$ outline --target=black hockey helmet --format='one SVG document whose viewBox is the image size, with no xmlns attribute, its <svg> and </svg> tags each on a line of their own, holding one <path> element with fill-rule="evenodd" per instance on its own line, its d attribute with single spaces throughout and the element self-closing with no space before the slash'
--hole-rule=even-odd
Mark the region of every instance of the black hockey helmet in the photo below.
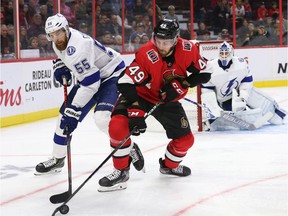
<svg viewBox="0 0 288 216">
<path fill-rule="evenodd" d="M 162 39 L 174 39 L 179 36 L 180 31 L 179 29 L 179 25 L 177 21 L 176 20 L 164 19 L 165 20 L 160 20 L 154 29 L 154 36 L 156 36 Z"/>
</svg>

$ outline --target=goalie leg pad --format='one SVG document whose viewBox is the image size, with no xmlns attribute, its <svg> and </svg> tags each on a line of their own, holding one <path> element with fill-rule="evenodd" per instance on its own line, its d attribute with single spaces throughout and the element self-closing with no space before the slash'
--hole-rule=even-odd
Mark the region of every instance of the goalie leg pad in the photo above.
<svg viewBox="0 0 288 216">
<path fill-rule="evenodd" d="M 287 112 L 279 107 L 279 106 L 275 100 L 269 96 L 265 94 L 259 90 L 255 88 L 252 88 L 250 92 L 250 95 L 247 102 L 248 106 L 252 108 L 261 108 L 262 110 L 262 115 L 264 115 L 269 112 L 273 112 L 273 117 L 268 121 L 272 124 L 282 124 L 287 122 Z"/>
</svg>

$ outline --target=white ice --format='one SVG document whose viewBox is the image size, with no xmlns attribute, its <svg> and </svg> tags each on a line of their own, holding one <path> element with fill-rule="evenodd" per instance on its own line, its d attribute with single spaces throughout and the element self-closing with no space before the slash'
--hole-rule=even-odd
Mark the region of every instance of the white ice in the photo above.
<svg viewBox="0 0 288 216">
<path fill-rule="evenodd" d="M 177 177 L 165 176 L 159 173 L 158 158 L 163 157 L 168 140 L 164 133 L 147 132 L 139 137 L 132 138 L 140 146 L 145 158 L 146 173 L 138 172 L 132 167 L 127 189 L 115 192 L 101 193 L 97 191 L 99 178 L 111 173 L 113 168 L 111 158 L 68 203 L 70 210 L 68 215 L 87 216 L 178 216 L 182 215 L 191 216 L 288 216 L 288 125 L 282 125 L 278 126 L 266 125 L 262 128 L 254 131 L 195 132 L 195 143 L 182 163 L 192 168 L 192 175 L 188 177 Z M 47 216 L 52 214 L 58 205 L 49 203 L 49 196 L 67 191 L 68 187 L 67 176 L 67 165 L 62 172 L 57 174 L 44 176 L 34 176 L 34 168 L 36 164 L 49 158 L 52 150 L 52 142 L 56 118 L 52 118 L 31 123 L 1 129 L 0 160 L 1 177 L 0 184 L 1 193 L 0 216 Z M 72 148 L 73 192 L 89 176 L 110 153 L 109 140 L 95 127 L 91 112 L 75 132 L 71 143 Z M 287 87 L 262 89 L 274 98 L 284 109 L 288 110 L 288 92 Z"/>
</svg>

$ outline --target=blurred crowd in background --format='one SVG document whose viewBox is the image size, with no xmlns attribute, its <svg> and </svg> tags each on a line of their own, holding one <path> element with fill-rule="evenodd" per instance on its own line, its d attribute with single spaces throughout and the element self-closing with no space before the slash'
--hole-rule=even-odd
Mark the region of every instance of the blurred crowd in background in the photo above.
<svg viewBox="0 0 288 216">
<path fill-rule="evenodd" d="M 234 11 L 232 5 L 232 1 L 226 0 L 193 0 L 193 23 L 191 20 L 190 0 L 168 1 L 170 0 L 157 0 L 154 6 L 152 0 L 125 0 L 125 7 L 122 7 L 122 0 L 98 0 L 93 4 L 93 0 L 59 0 L 60 8 L 58 11 L 54 0 L 19 0 L 19 12 L 17 18 L 19 22 L 19 46 L 20 50 L 39 50 L 39 57 L 51 57 L 55 56 L 50 43 L 45 36 L 45 22 L 47 18 L 59 11 L 67 18 L 70 26 L 95 38 L 104 45 L 109 46 L 122 53 L 129 52 L 135 52 L 144 44 L 148 42 L 151 38 L 155 23 L 161 19 L 175 19 L 179 23 L 180 29 L 180 36 L 186 39 L 193 39 L 206 41 L 213 40 L 231 40 L 236 37 L 236 46 L 256 46 L 279 45 L 287 45 L 287 1 L 283 2 L 282 21 L 279 20 L 279 1 L 237 0 L 235 2 L 236 6 Z M 15 58 L 16 31 L 15 26 L 15 1 L 11 0 L 1 0 L 1 59 L 8 59 Z M 236 32 L 233 32 L 233 14 L 235 12 Z M 282 44 L 280 44 L 280 34 L 282 31 Z M 95 8 L 95 15 L 92 11 L 93 5 Z"/>
</svg>

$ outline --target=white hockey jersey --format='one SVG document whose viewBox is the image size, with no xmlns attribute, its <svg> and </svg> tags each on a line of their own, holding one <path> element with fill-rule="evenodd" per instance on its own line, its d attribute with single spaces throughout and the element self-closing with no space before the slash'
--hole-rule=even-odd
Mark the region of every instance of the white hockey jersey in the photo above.
<svg viewBox="0 0 288 216">
<path fill-rule="evenodd" d="M 70 37 L 66 49 L 62 51 L 59 51 L 53 42 L 53 48 L 56 54 L 73 73 L 81 87 L 77 92 L 71 104 L 77 107 L 83 107 L 93 96 L 98 90 L 102 82 L 113 77 L 118 77 L 122 70 L 115 70 L 119 64 L 123 61 L 119 53 L 109 48 L 104 46 L 100 43 L 91 37 L 72 28 L 68 28 L 70 29 Z"/>
<path fill-rule="evenodd" d="M 224 102 L 232 98 L 232 89 L 241 90 L 245 90 L 249 91 L 253 86 L 253 78 L 251 74 L 247 63 L 245 59 L 233 56 L 232 63 L 230 67 L 224 70 L 219 64 L 217 58 L 209 62 L 211 65 L 213 72 L 210 81 L 202 85 L 202 93 L 209 91 L 213 91 L 215 92 L 218 103 L 222 104 Z"/>
</svg>

